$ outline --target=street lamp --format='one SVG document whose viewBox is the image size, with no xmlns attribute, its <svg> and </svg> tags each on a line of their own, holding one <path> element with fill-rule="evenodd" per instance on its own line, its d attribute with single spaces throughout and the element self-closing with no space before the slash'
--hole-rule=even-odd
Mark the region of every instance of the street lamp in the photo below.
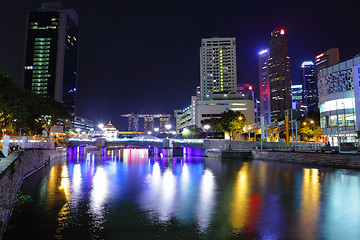
<svg viewBox="0 0 360 240">
<path fill-rule="evenodd" d="M 208 138 L 208 131 L 211 127 L 211 126 L 207 124 L 203 126 L 206 131 L 206 138 Z"/>
<path fill-rule="evenodd" d="M 166 124 L 165 127 L 165 129 L 169 131 L 170 130 L 172 126 L 170 124 Z"/>
<path fill-rule="evenodd" d="M 150 131 L 148 131 L 147 134 L 150 135 L 153 133 Z"/>
<path fill-rule="evenodd" d="M 182 133 L 183 136 L 185 136 L 190 133 L 190 132 L 188 128 L 184 128 L 181 133 Z"/>
<path fill-rule="evenodd" d="M 78 135 L 78 138 L 80 138 L 80 134 L 79 134 L 81 130 L 80 128 L 77 128 L 75 129 Z"/>
</svg>

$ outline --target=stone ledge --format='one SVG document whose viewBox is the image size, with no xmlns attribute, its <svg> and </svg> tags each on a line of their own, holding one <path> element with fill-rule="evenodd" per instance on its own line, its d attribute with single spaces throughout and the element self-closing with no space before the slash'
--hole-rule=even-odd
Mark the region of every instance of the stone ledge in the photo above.
<svg viewBox="0 0 360 240">
<path fill-rule="evenodd" d="M 328 167 L 343 168 L 360 169 L 360 156 L 356 154 L 344 154 L 340 153 L 336 154 L 321 153 L 313 152 L 292 152 L 286 151 L 282 152 L 278 151 L 269 151 L 253 150 L 252 152 L 254 160 L 259 160 L 281 162 L 292 163 L 305 165 L 320 166 Z"/>
</svg>

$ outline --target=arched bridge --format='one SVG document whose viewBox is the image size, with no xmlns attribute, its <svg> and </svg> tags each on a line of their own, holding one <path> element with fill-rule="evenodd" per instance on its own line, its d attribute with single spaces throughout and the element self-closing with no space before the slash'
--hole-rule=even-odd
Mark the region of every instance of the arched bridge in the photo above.
<svg viewBox="0 0 360 240">
<path fill-rule="evenodd" d="M 205 149 L 204 144 L 204 139 L 165 139 L 143 138 L 119 138 L 115 139 L 95 138 L 69 138 L 69 146 L 91 145 L 103 148 L 103 147 L 118 146 L 141 146 L 148 147 L 148 146 L 160 148 L 167 149 L 182 147 L 192 147 L 200 149 Z"/>
</svg>

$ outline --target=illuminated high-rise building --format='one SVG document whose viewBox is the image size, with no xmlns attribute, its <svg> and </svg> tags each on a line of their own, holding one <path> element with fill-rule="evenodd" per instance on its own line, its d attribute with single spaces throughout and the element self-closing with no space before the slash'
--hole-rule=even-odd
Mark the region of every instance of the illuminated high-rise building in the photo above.
<svg viewBox="0 0 360 240">
<path fill-rule="evenodd" d="M 290 66 L 290 59 L 287 55 L 287 41 L 285 37 L 285 29 L 276 29 L 271 32 L 271 39 L 269 43 L 270 52 L 269 63 L 269 71 L 270 93 L 270 98 L 271 120 L 282 119 L 285 115 L 285 111 L 292 108 L 291 91 Z"/>
<path fill-rule="evenodd" d="M 302 104 L 306 107 L 308 111 L 313 111 L 318 112 L 318 101 L 317 86 L 317 82 L 315 72 L 315 67 L 313 62 L 311 61 L 306 61 L 301 64 L 302 73 L 303 90 L 302 93 Z"/>
<path fill-rule="evenodd" d="M 302 109 L 303 99 L 303 88 L 302 84 L 297 84 L 299 85 L 291 85 L 292 95 L 292 109 L 296 109 L 300 110 Z"/>
<path fill-rule="evenodd" d="M 151 116 L 144 116 L 144 132 L 153 131 L 154 127 L 154 117 L 150 115 Z"/>
<path fill-rule="evenodd" d="M 78 55 L 79 32 L 78 23 L 78 16 L 74 9 L 64 9 L 60 3 L 43 3 L 41 9 L 29 12 L 27 23 L 25 50 L 25 69 L 24 73 L 23 86 L 37 94 L 54 99 L 57 101 L 62 102 L 71 115 L 75 116 L 76 87 L 77 83 Z"/>
<path fill-rule="evenodd" d="M 237 90 L 237 82 L 236 59 L 236 38 L 223 38 L 215 37 L 213 38 L 206 38 L 202 39 L 200 50 L 200 84 L 201 100 L 210 100 L 214 98 L 213 95 L 228 94 L 236 94 Z"/>
<path fill-rule="evenodd" d="M 339 49 L 337 48 L 331 48 L 320 54 L 318 54 L 315 58 L 315 64 L 317 79 L 319 79 L 320 71 L 325 68 L 332 66 L 339 63 L 340 59 L 339 54 Z"/>
<path fill-rule="evenodd" d="M 260 99 L 260 115 L 263 115 L 267 123 L 271 123 L 270 99 L 270 93 L 269 72 L 269 61 L 270 53 L 269 49 L 266 49 L 259 52 L 258 60 L 259 74 Z"/>
</svg>

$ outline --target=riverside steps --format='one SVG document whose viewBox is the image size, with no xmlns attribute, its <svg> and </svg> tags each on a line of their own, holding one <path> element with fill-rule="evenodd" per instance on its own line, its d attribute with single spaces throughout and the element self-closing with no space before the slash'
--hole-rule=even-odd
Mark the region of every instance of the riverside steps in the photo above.
<svg viewBox="0 0 360 240">
<path fill-rule="evenodd" d="M 46 165 L 51 164 L 56 159 L 67 155 L 67 151 L 65 148 L 55 149 L 30 149 L 32 148 L 14 152 L 4 158 L 0 158 L 0 229 L 0 239 L 2 239 L 2 235 L 6 229 L 6 227 L 12 213 L 14 205 L 16 201 L 16 195 L 20 190 L 23 180 L 30 175 Z"/>
</svg>

